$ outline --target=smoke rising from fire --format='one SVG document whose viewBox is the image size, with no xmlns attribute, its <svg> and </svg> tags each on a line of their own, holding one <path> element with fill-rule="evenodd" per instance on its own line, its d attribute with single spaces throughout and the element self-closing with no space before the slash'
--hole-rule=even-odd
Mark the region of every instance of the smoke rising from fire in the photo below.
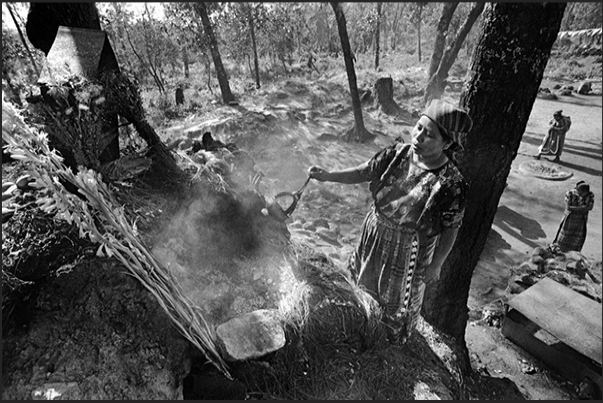
<svg viewBox="0 0 603 403">
<path fill-rule="evenodd" d="M 232 317 L 257 309 L 276 308 L 283 292 L 282 284 L 285 277 L 288 284 L 294 280 L 284 256 L 289 243 L 289 233 L 285 223 L 263 213 L 265 199 L 261 194 L 249 188 L 232 192 L 215 191 L 209 183 L 199 182 L 195 186 L 190 195 L 181 201 L 179 209 L 155 239 L 152 249 L 154 254 L 174 275 L 191 301 L 202 309 L 208 318 L 218 324 Z"/>
</svg>

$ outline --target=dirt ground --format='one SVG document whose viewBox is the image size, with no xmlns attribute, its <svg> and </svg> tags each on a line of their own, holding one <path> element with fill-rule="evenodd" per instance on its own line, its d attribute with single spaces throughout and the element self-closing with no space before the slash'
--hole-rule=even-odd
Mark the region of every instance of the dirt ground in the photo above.
<svg viewBox="0 0 603 403">
<path fill-rule="evenodd" d="M 506 377 L 514 382 L 527 399 L 564 400 L 576 398 L 573 390 L 530 355 L 501 335 L 500 328 L 486 326 L 478 322 L 482 308 L 503 298 L 512 267 L 525 260 L 535 246 L 544 246 L 553 240 L 564 209 L 564 193 L 580 179 L 589 182 L 595 195 L 595 206 L 589 217 L 587 240 L 582 252 L 590 261 L 601 261 L 602 185 L 601 91 L 596 95 L 582 95 L 560 96 L 558 100 L 536 100 L 504 193 L 483 253 L 474 274 L 468 301 L 472 319 L 467 326 L 466 339 L 474 366 L 496 377 Z M 276 87 L 268 87 L 241 98 L 238 112 L 225 108 L 214 111 L 211 117 L 194 117 L 165 131 L 162 135 L 167 142 L 187 134 L 187 130 L 208 130 L 221 141 L 234 141 L 253 156 L 257 169 L 265 174 L 261 187 L 263 194 L 270 196 L 282 191 L 298 190 L 307 177 L 307 168 L 314 163 L 329 169 L 345 168 L 359 164 L 399 136 L 408 142 L 411 126 L 415 122 L 380 114 L 369 106 L 364 110 L 365 126 L 377 136 L 367 144 L 347 143 L 335 139 L 352 125 L 353 118 L 347 107 L 345 81 L 334 76 L 329 80 L 289 81 Z M 308 243 L 323 251 L 342 266 L 359 238 L 361 224 L 370 202 L 370 195 L 365 185 L 324 184 L 311 181 L 288 224 L 293 241 Z M 565 149 L 559 163 L 552 163 L 545 157 L 540 161 L 572 174 L 566 180 L 551 180 L 536 178 L 519 168 L 524 163 L 533 161 L 552 114 L 559 109 L 572 118 L 573 124 L 566 138 Z M 327 219 L 330 231 L 319 231 L 310 224 L 318 219 Z M 458 100 L 458 93 L 446 93 L 450 100 Z M 543 82 L 542 86 L 552 87 L 554 83 Z M 408 108 L 408 100 L 398 103 Z"/>
<path fill-rule="evenodd" d="M 592 262 L 601 260 L 601 233 L 602 227 L 601 208 L 602 192 L 601 159 L 601 96 L 588 96 L 573 94 L 554 101 L 537 98 L 508 180 L 508 186 L 502 196 L 487 243 L 474 274 L 468 304 L 473 311 L 503 296 L 510 268 L 523 260 L 534 247 L 546 245 L 554 239 L 564 208 L 563 194 L 579 180 L 587 181 L 595 195 L 595 206 L 589 215 L 588 234 L 582 253 Z M 553 386 L 548 372 L 538 370 L 533 375 L 521 372 L 522 358 L 538 366 L 538 362 L 502 336 L 499 329 L 479 326 L 469 323 L 466 332 L 468 347 L 493 374 L 501 374 L 513 380 L 529 399 L 568 399 L 566 392 Z M 549 163 L 559 169 L 574 174 L 567 179 L 559 181 L 536 178 L 526 174 L 519 168 L 523 163 L 533 160 L 553 111 L 560 109 L 572 118 L 572 127 L 567 135 L 565 148 L 559 163 Z"/>
</svg>

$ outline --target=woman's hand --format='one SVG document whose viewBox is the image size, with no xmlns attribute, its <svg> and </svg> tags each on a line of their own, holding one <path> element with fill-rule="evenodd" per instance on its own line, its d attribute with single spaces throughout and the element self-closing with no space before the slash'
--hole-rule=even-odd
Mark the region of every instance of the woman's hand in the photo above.
<svg viewBox="0 0 603 403">
<path fill-rule="evenodd" d="M 432 263 L 428 265 L 425 269 L 424 277 L 423 281 L 427 284 L 430 284 L 438 280 L 439 280 L 440 276 L 441 269 L 441 265 L 437 265 L 432 262 Z"/>
<path fill-rule="evenodd" d="M 330 172 L 319 166 L 313 165 L 315 166 L 311 166 L 308 170 L 308 174 L 310 178 L 311 178 L 322 182 L 330 180 L 328 178 L 330 174 Z"/>
</svg>

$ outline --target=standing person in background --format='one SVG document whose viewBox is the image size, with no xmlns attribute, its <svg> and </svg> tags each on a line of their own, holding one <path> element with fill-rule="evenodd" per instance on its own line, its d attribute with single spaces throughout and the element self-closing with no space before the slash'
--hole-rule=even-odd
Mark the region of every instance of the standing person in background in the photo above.
<svg viewBox="0 0 603 403">
<path fill-rule="evenodd" d="M 472 120 L 465 111 L 439 100 L 434 100 L 420 117 L 412 131 L 412 142 L 408 144 L 397 142 L 381 150 L 369 160 L 355 167 L 337 171 L 329 171 L 317 166 L 311 166 L 308 171 L 310 177 L 316 180 L 349 184 L 368 182 L 374 202 L 363 223 L 361 239 L 349 261 L 349 268 L 353 279 L 378 301 L 383 310 L 382 320 L 387 326 L 389 340 L 393 343 L 404 342 L 416 325 L 423 301 L 425 286 L 439 278 L 441 267 L 451 250 L 464 217 L 467 185 L 462 175 L 452 160 L 451 151 L 461 149 L 464 138 L 472 126 Z"/>
<path fill-rule="evenodd" d="M 538 149 L 538 154 L 536 155 L 536 159 L 540 159 L 542 155 L 555 155 L 554 162 L 559 162 L 564 147 L 565 137 L 571 126 L 571 118 L 562 114 L 562 110 L 558 110 L 553 114 L 553 118 L 549 122 L 549 130 Z"/>
<path fill-rule="evenodd" d="M 580 252 L 584 244 L 586 238 L 587 230 L 588 212 L 592 210 L 594 205 L 594 195 L 590 190 L 589 185 L 584 181 L 579 181 L 574 188 L 566 192 L 565 197 L 566 206 L 564 215 L 559 226 L 553 245 L 558 247 L 561 252 L 575 251 Z"/>
</svg>

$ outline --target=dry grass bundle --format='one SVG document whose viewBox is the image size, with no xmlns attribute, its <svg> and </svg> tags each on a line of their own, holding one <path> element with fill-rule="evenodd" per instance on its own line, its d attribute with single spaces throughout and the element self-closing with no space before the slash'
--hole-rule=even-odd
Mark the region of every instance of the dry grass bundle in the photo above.
<svg viewBox="0 0 603 403">
<path fill-rule="evenodd" d="M 348 274 L 339 269 L 326 257 L 317 253 L 308 245 L 290 245 L 288 256 L 299 284 L 281 302 L 279 308 L 286 324 L 288 345 L 276 352 L 271 364 L 274 370 L 264 384 L 273 399 L 355 399 L 394 398 L 400 396 L 400 371 L 411 371 L 410 367 L 384 371 L 383 361 L 387 355 L 382 351 L 389 346 L 385 330 L 380 321 L 380 308 L 374 299 L 350 280 Z M 394 392 L 388 393 L 388 386 Z"/>
<path fill-rule="evenodd" d="M 2 135 L 14 159 L 23 161 L 30 166 L 30 174 L 35 180 L 31 185 L 46 193 L 46 197 L 41 197 L 38 202 L 40 208 L 48 213 L 54 213 L 56 218 L 77 224 L 80 236 L 101 244 L 96 255 L 115 256 L 146 289 L 151 292 L 177 328 L 193 345 L 203 352 L 209 361 L 228 377 L 230 377 L 227 367 L 220 355 L 214 342 L 215 338 L 214 328 L 206 322 L 200 308 L 194 305 L 183 293 L 180 285 L 170 272 L 152 255 L 144 244 L 138 239 L 136 230 L 126 217 L 123 207 L 118 207 L 110 190 L 97 173 L 91 170 L 81 170 L 76 174 L 63 164 L 62 158 L 49 148 L 46 133 L 34 134 L 10 104 L 5 103 L 3 98 L 3 114 Z M 77 195 L 66 190 L 60 181 L 69 182 L 77 188 Z"/>
<path fill-rule="evenodd" d="M 398 347 L 389 345 L 382 332 L 364 336 L 373 339 L 372 346 L 362 351 L 356 350 L 345 344 L 322 346 L 316 345 L 297 335 L 288 335 L 291 342 L 276 354 L 270 363 L 273 370 L 264 385 L 270 399 L 305 400 L 408 400 L 416 398 L 414 390 L 418 379 L 438 379 L 438 375 L 426 372 L 424 363 L 421 358 L 412 353 L 413 346 Z"/>
<path fill-rule="evenodd" d="M 424 398 L 440 387 L 439 393 L 458 394 L 458 387 L 447 380 L 450 376 L 425 339 L 415 332 L 403 346 L 391 345 L 387 340 L 385 327 L 380 320 L 380 309 L 377 303 L 367 292 L 350 281 L 348 273 L 338 268 L 325 256 L 317 253 L 310 245 L 294 244 L 289 247 L 288 255 L 293 271 L 299 283 L 281 302 L 279 309 L 286 319 L 287 345 L 270 358 L 270 371 L 264 375 L 263 382 L 255 381 L 268 399 L 309 400 L 407 400 Z"/>
</svg>

